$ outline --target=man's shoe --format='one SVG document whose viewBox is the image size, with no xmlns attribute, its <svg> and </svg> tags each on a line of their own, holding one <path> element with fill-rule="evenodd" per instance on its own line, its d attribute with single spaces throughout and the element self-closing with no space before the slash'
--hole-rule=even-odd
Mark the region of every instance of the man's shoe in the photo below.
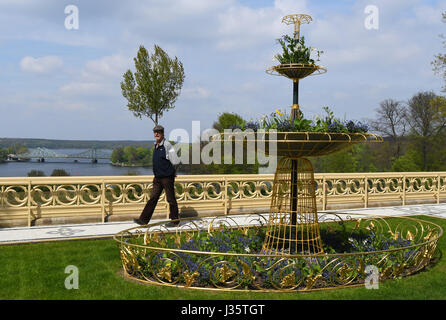
<svg viewBox="0 0 446 320">
<path fill-rule="evenodd" d="M 171 221 L 167 223 L 164 225 L 167 227 L 178 227 L 180 223 L 180 221 Z"/>
<path fill-rule="evenodd" d="M 137 219 L 133 219 L 134 223 L 138 224 L 139 225 L 147 225 L 147 223 L 145 223 L 141 220 L 138 218 Z"/>
</svg>

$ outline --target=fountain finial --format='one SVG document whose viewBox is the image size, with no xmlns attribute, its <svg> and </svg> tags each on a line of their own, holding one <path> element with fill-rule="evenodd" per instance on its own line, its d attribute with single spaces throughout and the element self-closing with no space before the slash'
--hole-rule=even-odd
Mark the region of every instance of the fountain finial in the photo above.
<svg viewBox="0 0 446 320">
<path fill-rule="evenodd" d="M 300 39 L 300 25 L 303 23 L 309 24 L 312 20 L 312 17 L 306 14 L 292 14 L 284 17 L 283 16 L 282 22 L 289 25 L 290 24 L 294 24 L 294 37 L 296 40 Z"/>
</svg>

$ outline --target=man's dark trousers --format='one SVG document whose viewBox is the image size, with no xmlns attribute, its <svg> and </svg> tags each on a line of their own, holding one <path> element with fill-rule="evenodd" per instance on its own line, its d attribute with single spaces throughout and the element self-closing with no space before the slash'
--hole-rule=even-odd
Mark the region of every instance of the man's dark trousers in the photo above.
<svg viewBox="0 0 446 320">
<path fill-rule="evenodd" d="M 175 196 L 174 182 L 175 176 L 171 176 L 167 177 L 154 177 L 153 182 L 153 186 L 149 201 L 148 201 L 139 218 L 139 219 L 145 223 L 149 222 L 152 216 L 160 196 L 164 188 L 170 211 L 169 218 L 173 220 L 179 219 L 178 208 L 177 202 Z"/>
</svg>

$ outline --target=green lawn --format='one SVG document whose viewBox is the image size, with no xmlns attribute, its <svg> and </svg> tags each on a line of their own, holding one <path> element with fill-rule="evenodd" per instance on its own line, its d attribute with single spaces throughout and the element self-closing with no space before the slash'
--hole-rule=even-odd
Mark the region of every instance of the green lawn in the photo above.
<svg viewBox="0 0 446 320">
<path fill-rule="evenodd" d="M 368 290 L 363 287 L 303 293 L 251 293 L 229 292 L 212 292 L 146 285 L 126 280 L 119 274 L 122 268 L 117 247 L 113 239 L 97 240 L 66 241 L 0 246 L 0 300 L 11 299 L 162 299 L 175 300 L 186 299 L 190 300 L 203 299 L 240 299 L 244 300 L 253 299 L 361 299 L 446 299 L 446 262 L 444 257 L 436 264 L 427 270 L 406 278 L 381 282 L 378 290 Z M 67 265 L 75 265 L 79 271 L 79 289 L 66 290 L 64 282 L 68 275 L 64 272 Z M 427 217 L 418 217 L 437 223 L 446 231 L 446 220 Z M 439 248 L 443 253 L 446 249 L 446 239 L 443 235 L 439 243 Z"/>
</svg>

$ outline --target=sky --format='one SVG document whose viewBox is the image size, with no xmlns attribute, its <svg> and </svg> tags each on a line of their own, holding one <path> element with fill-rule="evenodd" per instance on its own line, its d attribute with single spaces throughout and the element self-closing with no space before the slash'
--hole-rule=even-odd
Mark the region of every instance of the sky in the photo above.
<svg viewBox="0 0 446 320">
<path fill-rule="evenodd" d="M 269 75 L 264 70 L 278 63 L 272 57 L 281 50 L 275 39 L 293 32 L 292 26 L 281 23 L 282 17 L 296 12 L 312 15 L 313 22 L 301 26 L 301 35 L 305 36 L 306 44 L 324 51 L 320 63 L 328 69 L 327 73 L 308 77 L 300 81 L 299 103 L 306 119 L 324 114 L 322 107 L 327 106 L 341 119 L 364 120 L 374 118 L 380 102 L 389 98 L 406 101 L 421 90 L 442 94 L 443 79 L 432 71 L 431 63 L 435 55 L 445 51 L 440 34 L 446 34 L 446 23 L 442 22 L 440 14 L 446 10 L 446 1 L 410 0 L 340 0 L 336 1 L 320 0 L 143 0 L 116 1 L 112 0 L 0 0 L 0 137 L 78 140 L 151 140 L 153 124 L 149 118 L 138 119 L 129 111 L 120 87 L 124 72 L 135 69 L 133 61 L 141 44 L 151 52 L 156 43 L 172 57 L 177 57 L 183 63 L 186 77 L 174 109 L 167 111 L 160 122 L 168 132 L 180 128 L 192 132 L 192 121 L 200 121 L 200 130 L 210 128 L 222 112 L 235 112 L 247 120 L 257 119 L 278 109 L 289 112 L 292 102 L 292 82 L 286 78 Z M 367 28 L 365 22 L 371 14 L 364 9 L 371 5 L 378 9 L 377 28 Z M 78 9 L 78 28 L 70 28 L 66 21 L 74 12 L 64 10 L 72 4 Z"/>
</svg>

